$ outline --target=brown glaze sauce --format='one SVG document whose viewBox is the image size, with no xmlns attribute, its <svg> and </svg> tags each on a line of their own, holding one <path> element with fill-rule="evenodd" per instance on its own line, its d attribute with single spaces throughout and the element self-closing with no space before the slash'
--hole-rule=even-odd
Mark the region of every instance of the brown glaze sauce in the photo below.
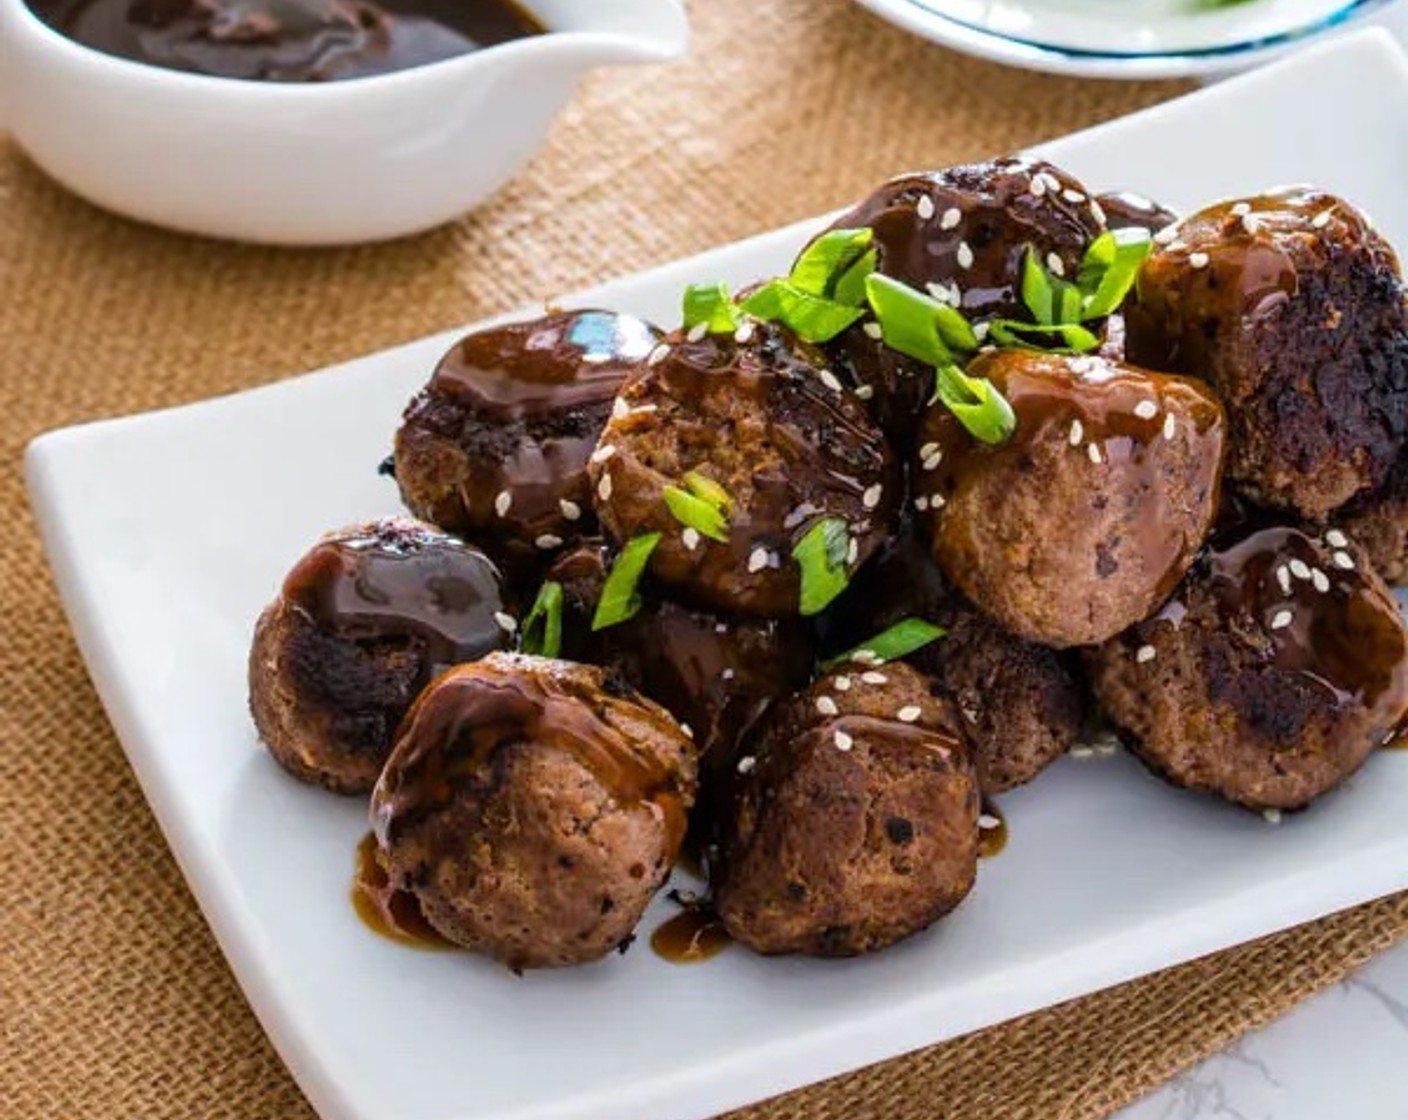
<svg viewBox="0 0 1408 1120">
<path fill-rule="evenodd" d="M 289 573 L 282 588 L 285 598 L 303 607 L 325 630 L 351 638 L 416 635 L 425 642 L 426 655 L 433 665 L 446 666 L 476 659 L 506 644 L 506 634 L 494 615 L 503 611 L 498 569 L 480 552 L 451 538 L 427 531 L 399 529 L 328 538 L 314 547 Z"/>
<path fill-rule="evenodd" d="M 663 959 L 676 964 L 694 964 L 713 958 L 723 951 L 733 942 L 721 919 L 711 910 L 702 906 L 691 906 L 664 922 L 653 931 L 650 941 L 652 950 Z"/>
<path fill-rule="evenodd" d="M 512 0 L 248 0 L 26 0 L 38 16 L 63 35 L 102 52 L 153 66 L 226 78 L 290 82 L 311 82 L 366 77 L 425 65 L 546 31 L 541 22 Z"/>
<path fill-rule="evenodd" d="M 353 906 L 359 918 L 372 931 L 397 943 L 417 948 L 436 950 L 454 948 L 452 944 L 433 929 L 423 916 L 419 903 L 413 893 L 392 887 L 386 872 L 378 858 L 378 848 L 375 836 L 369 833 L 360 841 L 357 849 L 356 866 L 350 893 Z"/>
<path fill-rule="evenodd" d="M 1192 438 L 1198 445 L 1189 458 L 1204 465 L 1206 486 L 1216 494 L 1226 419 L 1214 395 L 1198 382 L 1115 364 L 1097 357 L 1068 358 L 1019 350 L 1002 350 L 979 357 L 969 368 L 971 375 L 989 378 L 1011 405 L 1018 421 L 1012 437 L 999 445 L 986 444 L 974 439 L 948 410 L 933 406 L 926 415 L 921 440 L 934 444 L 942 456 L 938 468 L 921 474 L 949 504 L 993 470 L 1015 478 L 1027 471 L 1033 450 L 1040 445 L 1064 446 L 1071 455 L 1090 456 L 1094 447 L 1100 456 L 1091 469 L 1122 472 L 1130 492 L 1157 495 L 1165 489 L 1157 447 L 1166 441 L 1165 424 L 1172 415 L 1176 439 Z M 1157 516 L 1131 519 L 1146 570 L 1161 573 L 1157 594 L 1164 597 L 1172 591 L 1203 542 L 1175 531 Z M 930 513 L 940 532 L 965 532 L 958 519 Z"/>
<path fill-rule="evenodd" d="M 498 748 L 526 742 L 546 746 L 573 756 L 623 805 L 647 805 L 662 818 L 666 833 L 665 850 L 677 851 L 687 823 L 678 774 L 650 751 L 641 748 L 604 714 L 602 696 L 585 682 L 566 675 L 547 677 L 540 671 L 515 670 L 506 656 L 500 664 L 482 663 L 450 670 L 423 692 L 406 715 L 395 748 L 372 799 L 373 829 L 382 845 L 394 838 L 400 829 L 449 804 L 460 787 L 489 779 Z M 636 718 L 658 720 L 661 735 L 679 735 L 666 716 L 640 708 Z"/>
<path fill-rule="evenodd" d="M 979 858 L 993 858 L 1002 852 L 1008 843 L 1009 831 L 1007 821 L 996 804 L 985 797 L 982 802 L 979 820 Z"/>
</svg>

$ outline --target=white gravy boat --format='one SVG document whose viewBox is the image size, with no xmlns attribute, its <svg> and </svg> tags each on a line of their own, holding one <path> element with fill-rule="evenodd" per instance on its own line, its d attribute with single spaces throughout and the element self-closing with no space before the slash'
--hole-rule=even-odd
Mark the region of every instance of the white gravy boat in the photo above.
<svg viewBox="0 0 1408 1120">
<path fill-rule="evenodd" d="M 0 124 L 51 177 L 99 206 L 171 229 L 226 238 L 287 245 L 325 245 L 377 240 L 415 233 L 448 221 L 485 199 L 529 160 L 585 71 L 604 64 L 663 62 L 683 55 L 689 28 L 680 0 L 530 0 L 529 6 L 551 31 L 420 67 L 367 78 L 321 83 L 283 83 L 219 78 L 168 70 L 107 55 L 72 41 L 42 22 L 21 0 L 0 0 Z"/>
</svg>

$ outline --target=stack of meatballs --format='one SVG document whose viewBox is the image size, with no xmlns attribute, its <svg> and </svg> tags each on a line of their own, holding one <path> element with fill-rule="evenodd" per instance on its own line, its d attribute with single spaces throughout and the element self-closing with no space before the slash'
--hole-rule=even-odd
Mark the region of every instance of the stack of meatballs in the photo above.
<svg viewBox="0 0 1408 1120">
<path fill-rule="evenodd" d="M 1010 421 L 999 439 L 980 432 L 935 388 L 935 370 L 862 303 L 824 333 L 732 300 L 668 333 L 629 315 L 582 309 L 479 331 L 456 343 L 406 408 L 389 465 L 411 514 L 331 532 L 297 564 L 257 624 L 250 664 L 251 707 L 262 741 L 293 775 L 342 793 L 369 794 L 379 864 L 443 937 L 520 969 L 592 961 L 624 945 L 685 846 L 701 853 L 712 906 L 731 937 L 762 952 L 842 956 L 878 950 L 923 929 L 962 902 L 976 879 L 982 801 L 1031 780 L 1101 720 L 1158 776 L 1273 817 L 1331 791 L 1408 723 L 1408 631 L 1388 585 L 1408 580 L 1408 305 L 1395 253 L 1350 203 L 1307 187 L 1222 202 L 1182 219 L 1135 195 L 1098 195 L 1048 162 L 1014 158 L 893 179 L 821 234 L 855 237 L 874 276 L 967 323 L 961 375 L 1002 401 Z M 1126 296 L 1063 333 L 1033 311 L 1033 283 L 1085 278 L 1093 245 L 1110 230 L 1147 231 L 1145 254 Z"/>
</svg>

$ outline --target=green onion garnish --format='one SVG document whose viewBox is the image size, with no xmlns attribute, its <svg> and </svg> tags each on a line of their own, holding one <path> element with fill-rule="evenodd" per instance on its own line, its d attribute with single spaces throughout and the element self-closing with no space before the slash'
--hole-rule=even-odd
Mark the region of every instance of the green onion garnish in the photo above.
<svg viewBox="0 0 1408 1120">
<path fill-rule="evenodd" d="M 871 262 L 869 268 L 873 271 L 875 256 L 869 251 L 873 241 L 873 230 L 867 227 L 855 229 L 839 229 L 827 231 L 808 245 L 794 265 L 788 278 L 792 286 L 805 293 L 843 302 L 837 291 L 842 281 L 868 256 Z M 851 287 L 857 286 L 864 278 L 851 278 Z"/>
<path fill-rule="evenodd" d="M 787 280 L 774 279 L 749 296 L 741 305 L 743 310 L 759 319 L 783 324 L 804 341 L 815 343 L 827 343 L 865 314 L 862 308 L 848 306 L 830 299 L 806 292 Z"/>
<path fill-rule="evenodd" d="M 987 379 L 970 377 L 954 364 L 945 364 L 937 367 L 935 399 L 942 403 L 974 438 L 989 444 L 998 444 L 1009 438 L 1016 428 L 1016 417 L 1010 404 Z"/>
<path fill-rule="evenodd" d="M 946 630 L 921 618 L 910 617 L 904 619 L 857 646 L 822 663 L 823 672 L 858 658 L 871 663 L 881 663 L 900 659 L 946 635 Z"/>
<path fill-rule="evenodd" d="M 833 295 L 835 301 L 847 306 L 863 307 L 867 300 L 865 284 L 866 280 L 875 271 L 878 261 L 877 249 L 871 248 L 835 280 Z"/>
<path fill-rule="evenodd" d="M 759 319 L 781 323 L 806 342 L 828 343 L 864 315 L 865 279 L 873 272 L 878 255 L 872 247 L 873 232 L 870 228 L 830 230 L 808 245 L 786 278 L 772 280 L 750 295 L 741 305 L 743 310 Z"/>
<path fill-rule="evenodd" d="M 727 285 L 721 282 L 709 285 L 691 285 L 686 288 L 683 299 L 683 326 L 687 332 L 703 324 L 708 333 L 733 333 L 741 324 L 737 309 L 730 295 Z"/>
<path fill-rule="evenodd" d="M 1134 284 L 1140 268 L 1151 251 L 1152 242 L 1147 230 L 1134 228 L 1102 233 L 1087 249 L 1081 264 L 1077 284 L 1084 296 L 1081 318 L 1087 320 L 1105 317 L 1117 310 Z"/>
<path fill-rule="evenodd" d="M 866 278 L 867 297 L 883 333 L 883 340 L 887 346 L 929 365 L 954 363 L 956 350 L 961 353 L 977 350 L 979 342 L 966 318 L 958 311 L 893 278 L 876 273 Z"/>
<path fill-rule="evenodd" d="M 792 549 L 792 556 L 799 566 L 801 579 L 799 610 L 803 616 L 816 615 L 832 602 L 848 585 L 846 566 L 851 540 L 847 523 L 841 518 L 824 518 L 813 525 Z"/>
<path fill-rule="evenodd" d="M 708 501 L 679 487 L 668 485 L 663 488 L 663 496 L 666 506 L 678 522 L 718 542 L 728 542 L 728 522 L 722 511 Z"/>
<path fill-rule="evenodd" d="M 633 538 L 627 542 L 613 564 L 605 582 L 592 622 L 593 632 L 630 620 L 639 612 L 642 606 L 638 586 L 651 555 L 662 539 L 662 532 L 654 532 Z"/>
<path fill-rule="evenodd" d="M 1045 325 L 1010 319 L 991 320 L 989 337 L 998 345 L 1059 353 L 1083 353 L 1098 349 L 1101 338 L 1084 326 L 1073 323 Z"/>
<path fill-rule="evenodd" d="M 726 515 L 730 512 L 732 505 L 731 495 L 719 484 L 696 470 L 688 470 L 684 476 L 685 487 L 694 495 L 704 500 Z"/>
<path fill-rule="evenodd" d="M 521 652 L 554 659 L 560 654 L 563 622 L 563 585 L 556 581 L 546 581 L 542 585 L 533 606 L 520 627 L 519 647 Z"/>
</svg>

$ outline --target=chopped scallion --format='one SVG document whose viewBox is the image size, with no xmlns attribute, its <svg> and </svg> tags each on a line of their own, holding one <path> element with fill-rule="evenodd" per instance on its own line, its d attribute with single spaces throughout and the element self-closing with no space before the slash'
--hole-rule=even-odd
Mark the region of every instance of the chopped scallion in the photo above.
<svg viewBox="0 0 1408 1120">
<path fill-rule="evenodd" d="M 904 619 L 857 646 L 823 663 L 821 667 L 824 672 L 852 660 L 860 653 L 868 651 L 873 657 L 863 659 L 869 662 L 877 661 L 881 663 L 901 659 L 947 634 L 943 628 L 920 618 L 910 617 Z"/>
<path fill-rule="evenodd" d="M 521 652 L 549 658 L 559 657 L 561 648 L 563 621 L 563 585 L 556 581 L 545 581 L 542 586 L 529 613 L 522 623 L 519 632 L 519 647 Z"/>
<path fill-rule="evenodd" d="M 935 399 L 944 405 L 973 437 L 987 444 L 998 444 L 1009 438 L 1016 428 L 1016 417 L 1010 404 L 987 379 L 968 376 L 957 365 L 947 364 L 937 368 Z"/>
<path fill-rule="evenodd" d="M 660 531 L 633 538 L 627 542 L 613 564 L 605 582 L 592 622 L 593 632 L 630 620 L 641 610 L 642 602 L 638 588 L 650 557 L 662 538 Z"/>
<path fill-rule="evenodd" d="M 719 542 L 728 542 L 728 520 L 722 511 L 709 501 L 677 486 L 664 486 L 663 499 L 672 516 L 683 525 Z"/>
<path fill-rule="evenodd" d="M 1151 251 L 1152 242 L 1147 230 L 1134 228 L 1107 232 L 1096 239 L 1087 250 L 1082 261 L 1077 282 L 1084 296 L 1081 318 L 1087 320 L 1105 317 L 1117 310 L 1134 284 L 1141 266 Z"/>
<path fill-rule="evenodd" d="M 756 318 L 783 324 L 804 341 L 818 344 L 830 341 L 865 314 L 863 308 L 847 306 L 836 301 L 804 291 L 788 280 L 774 279 L 749 296 L 741 305 L 743 310 Z"/>
<path fill-rule="evenodd" d="M 1019 347 L 1056 353 L 1084 353 L 1097 349 L 1100 345 L 1100 338 L 1086 327 L 1074 323 L 1045 325 L 1010 319 L 991 320 L 989 338 L 1000 346 Z"/>
<path fill-rule="evenodd" d="M 732 333 L 739 328 L 741 321 L 726 284 L 717 283 L 708 285 L 691 285 L 686 288 L 683 299 L 683 325 L 686 331 L 693 329 L 703 324 L 708 333 Z"/>
<path fill-rule="evenodd" d="M 843 302 L 838 292 L 840 282 L 867 256 L 874 256 L 867 253 L 873 241 L 873 230 L 868 227 L 830 230 L 815 239 L 807 246 L 791 269 L 789 280 L 794 287 L 807 294 Z"/>
<path fill-rule="evenodd" d="M 849 579 L 845 566 L 851 542 L 847 522 L 839 518 L 825 518 L 815 523 L 792 548 L 792 556 L 799 566 L 801 581 L 799 609 L 803 616 L 816 615 L 832 602 L 846 587 Z"/>
</svg>

